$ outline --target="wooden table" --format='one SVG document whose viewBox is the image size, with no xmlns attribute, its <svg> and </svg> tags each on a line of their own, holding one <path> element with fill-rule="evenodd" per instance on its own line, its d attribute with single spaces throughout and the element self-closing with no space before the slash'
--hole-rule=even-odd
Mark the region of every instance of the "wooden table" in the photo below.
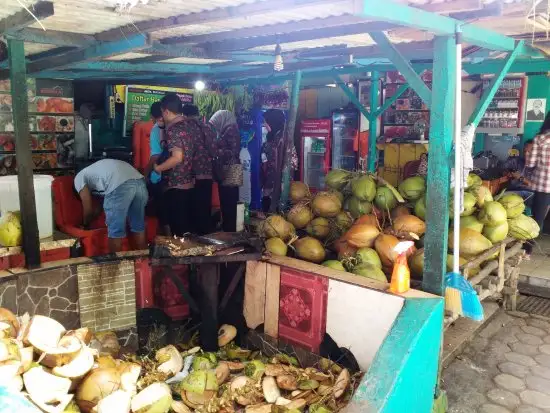
<svg viewBox="0 0 550 413">
<path fill-rule="evenodd" d="M 151 265 L 164 267 L 163 275 L 170 277 L 193 310 L 201 315 L 200 336 L 201 347 L 205 351 L 213 352 L 218 350 L 218 312 L 224 309 L 245 271 L 244 263 L 261 259 L 261 252 L 245 252 L 232 255 L 197 256 L 176 258 L 155 258 L 151 259 Z M 197 265 L 199 305 L 183 285 L 180 279 L 169 272 L 172 265 L 191 265 Z M 218 304 L 220 265 L 227 263 L 242 263 L 236 272 L 219 306 Z"/>
</svg>

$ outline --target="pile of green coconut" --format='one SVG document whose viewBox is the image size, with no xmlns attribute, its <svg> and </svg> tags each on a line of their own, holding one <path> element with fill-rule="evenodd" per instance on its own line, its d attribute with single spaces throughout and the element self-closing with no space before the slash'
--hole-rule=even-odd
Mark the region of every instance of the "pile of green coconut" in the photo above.
<svg viewBox="0 0 550 413">
<path fill-rule="evenodd" d="M 270 215 L 258 228 L 259 234 L 265 238 L 266 251 L 275 256 L 289 256 L 383 282 L 388 282 L 397 254 L 394 249 L 403 240 L 415 241 L 415 246 L 406 251 L 414 277 L 422 277 L 424 256 L 423 239 L 426 228 L 426 183 L 423 177 L 417 176 L 406 179 L 396 189 L 376 175 L 338 170 L 333 170 L 326 175 L 326 190 L 312 194 L 307 185 L 301 182 L 292 182 L 290 189 L 291 208 L 283 215 Z M 514 193 L 504 193 L 494 199 L 489 189 L 483 186 L 481 178 L 474 174 L 470 174 L 463 200 L 464 211 L 461 215 L 460 255 L 462 264 L 509 237 L 525 241 L 538 237 L 540 229 L 534 220 L 524 214 L 525 204 L 522 198 Z M 452 237 L 450 233 L 449 253 L 453 252 Z M 451 221 L 453 212 L 453 199 L 449 205 Z M 453 255 L 449 255 L 448 264 L 450 270 Z"/>
</svg>

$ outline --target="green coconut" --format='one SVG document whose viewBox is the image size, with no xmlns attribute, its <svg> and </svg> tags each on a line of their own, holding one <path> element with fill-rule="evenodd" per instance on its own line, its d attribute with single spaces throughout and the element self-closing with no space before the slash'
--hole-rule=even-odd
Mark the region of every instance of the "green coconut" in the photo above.
<svg viewBox="0 0 550 413">
<path fill-rule="evenodd" d="M 306 232 L 311 236 L 322 240 L 326 239 L 329 235 L 331 231 L 331 225 L 328 219 L 321 217 L 319 217 L 314 219 L 308 224 L 306 228 Z"/>
<path fill-rule="evenodd" d="M 339 191 L 331 190 L 326 192 L 330 192 L 328 193 L 332 194 L 338 198 L 342 204 L 343 205 L 345 198 L 343 193 Z"/>
<path fill-rule="evenodd" d="M 310 237 L 305 237 L 298 240 L 294 243 L 294 247 L 296 251 L 296 255 L 300 258 L 310 262 L 319 263 L 324 262 L 326 254 L 324 246 L 316 238 Z"/>
<path fill-rule="evenodd" d="M 341 191 L 347 184 L 351 178 L 352 174 L 350 172 L 338 169 L 330 171 L 325 177 L 325 183 L 328 188 L 338 191 Z"/>
<path fill-rule="evenodd" d="M 259 225 L 258 231 L 261 236 L 265 238 L 272 238 L 276 237 L 280 238 L 285 242 L 289 241 L 295 234 L 295 229 L 293 225 L 287 221 L 282 217 L 278 215 L 271 215 Z"/>
<path fill-rule="evenodd" d="M 376 250 L 366 247 L 358 249 L 355 256 L 361 263 L 370 265 L 382 269 L 382 264 L 380 258 Z"/>
<path fill-rule="evenodd" d="M 480 222 L 479 221 L 476 216 L 472 215 L 470 216 L 465 216 L 460 218 L 460 228 L 469 228 L 478 232 L 481 233 L 483 230 L 484 225 Z"/>
<path fill-rule="evenodd" d="M 294 227 L 298 229 L 302 229 L 306 227 L 309 222 L 314 218 L 313 212 L 311 210 L 306 204 L 302 203 L 298 203 L 291 208 L 287 215 L 287 219 Z"/>
<path fill-rule="evenodd" d="M 367 201 L 372 202 L 377 194 L 376 182 L 371 176 L 365 175 L 360 177 L 356 178 L 351 181 L 352 192 L 354 196 L 361 201 Z"/>
<path fill-rule="evenodd" d="M 387 278 L 383 271 L 379 268 L 374 266 L 367 263 L 361 263 L 354 267 L 352 271 L 353 274 L 361 276 L 383 282 L 387 283 Z"/>
<path fill-rule="evenodd" d="M 348 204 L 349 213 L 350 212 L 354 218 L 358 218 L 363 215 L 369 214 L 372 212 L 373 206 L 371 202 L 367 201 L 362 201 L 355 197 L 350 197 Z"/>
<path fill-rule="evenodd" d="M 288 251 L 288 247 L 280 238 L 274 237 L 276 238 L 271 238 L 265 241 L 265 247 L 267 251 L 276 256 L 286 256 Z"/>
<path fill-rule="evenodd" d="M 341 211 L 342 207 L 342 203 L 339 197 L 332 192 L 318 192 L 315 196 L 311 204 L 311 208 L 313 212 L 316 216 L 325 217 L 325 218 L 334 217 Z"/>
<path fill-rule="evenodd" d="M 475 196 L 469 192 L 465 192 L 463 199 L 463 205 L 464 209 L 460 216 L 463 217 L 472 215 L 476 209 L 476 203 L 477 201 Z M 452 196 L 449 203 L 449 217 L 452 221 L 454 214 L 454 199 Z"/>
<path fill-rule="evenodd" d="M 482 186 L 482 180 L 478 175 L 471 173 L 470 173 L 467 178 L 467 187 L 470 188 L 477 188 L 481 186 Z"/>
<path fill-rule="evenodd" d="M 534 219 L 523 214 L 508 221 L 509 227 L 509 236 L 519 240 L 529 240 L 534 239 L 538 237 L 540 232 L 540 227 Z"/>
<path fill-rule="evenodd" d="M 508 219 L 513 219 L 524 213 L 526 207 L 523 198 L 519 195 L 515 193 L 506 193 L 500 198 L 498 202 L 503 206 L 506 211 Z"/>
<path fill-rule="evenodd" d="M 460 250 L 460 255 L 469 256 L 476 256 L 480 254 L 493 246 L 492 242 L 480 233 L 476 231 L 469 228 L 460 228 L 460 242 L 459 246 Z M 454 250 L 453 232 L 449 232 L 448 241 L 449 249 Z"/>
<path fill-rule="evenodd" d="M 415 176 L 406 179 L 399 185 L 398 189 L 400 194 L 406 199 L 411 201 L 415 201 L 421 198 L 425 194 L 426 190 L 426 183 L 424 178 L 420 176 Z"/>
<path fill-rule="evenodd" d="M 478 186 L 480 187 L 470 189 L 468 192 L 472 193 L 476 198 L 477 202 L 476 203 L 478 208 L 482 208 L 484 206 L 485 202 L 490 202 L 494 200 L 491 192 L 490 189 L 484 186 Z"/>
<path fill-rule="evenodd" d="M 483 230 L 483 235 L 493 243 L 495 243 L 505 240 L 508 234 L 509 228 L 508 220 L 494 226 L 486 225 Z"/>
<path fill-rule="evenodd" d="M 353 225 L 353 218 L 349 212 L 345 211 L 341 211 L 334 219 L 334 221 L 336 228 L 340 233 L 344 233 L 345 232 Z"/>
<path fill-rule="evenodd" d="M 323 261 L 322 265 L 329 268 L 336 270 L 342 271 L 346 271 L 343 265 L 340 261 L 336 260 L 328 260 L 324 262 Z"/>
<path fill-rule="evenodd" d="M 500 203 L 496 201 L 487 202 L 478 214 L 478 218 L 481 223 L 486 224 L 491 226 L 495 226 L 500 223 L 506 221 L 507 217 L 506 209 Z"/>
<path fill-rule="evenodd" d="M 376 194 L 374 202 L 377 207 L 384 211 L 391 210 L 395 208 L 398 202 L 395 196 L 392 191 L 388 188 L 384 186 L 378 188 Z"/>
<path fill-rule="evenodd" d="M 414 208 L 414 214 L 421 219 L 424 220 L 426 219 L 426 198 L 427 197 L 423 196 L 421 198 L 416 201 Z"/>
</svg>

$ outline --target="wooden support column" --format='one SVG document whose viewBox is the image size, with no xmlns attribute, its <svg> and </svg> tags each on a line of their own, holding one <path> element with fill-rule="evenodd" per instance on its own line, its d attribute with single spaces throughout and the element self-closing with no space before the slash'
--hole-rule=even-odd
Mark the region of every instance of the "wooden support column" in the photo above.
<svg viewBox="0 0 550 413">
<path fill-rule="evenodd" d="M 450 188 L 450 171 L 453 165 L 451 154 L 454 132 L 455 95 L 456 85 L 456 45 L 453 36 L 437 37 L 434 41 L 434 53 L 433 76 L 430 137 L 430 143 L 428 163 L 426 213 L 427 231 L 425 237 L 425 261 L 423 283 L 423 289 L 428 292 L 442 296 L 444 295 L 448 241 Z"/>
<path fill-rule="evenodd" d="M 274 197 L 271 207 L 272 209 L 278 205 L 280 210 L 283 210 L 286 206 L 289 197 L 291 174 L 291 156 L 290 145 L 294 145 L 294 136 L 299 102 L 299 98 L 302 76 L 302 70 L 297 70 L 295 76 L 292 86 L 291 101 L 289 112 L 289 116 L 285 130 L 284 137 L 285 141 L 283 146 L 284 150 L 283 157 L 284 161 L 282 169 L 282 186 L 279 199 Z M 279 185 L 276 185 L 275 192 L 276 194 Z"/>
<path fill-rule="evenodd" d="M 378 115 L 375 114 L 377 111 L 380 99 L 379 97 L 380 89 L 380 76 L 378 71 L 373 71 L 371 74 L 371 87 L 370 91 L 371 109 L 372 116 L 368 117 L 369 123 L 369 139 L 368 162 L 368 171 L 375 173 L 376 163 L 377 145 L 376 147 L 378 132 Z"/>
<path fill-rule="evenodd" d="M 26 75 L 26 63 L 24 51 L 24 43 L 19 40 L 8 40 L 10 75 L 14 126 L 16 146 L 16 160 L 18 171 L 18 180 L 21 221 L 23 232 L 23 248 L 27 267 L 31 268 L 40 266 L 40 252 L 33 177 L 33 165 L 31 154 L 29 135 L 28 105 Z"/>
</svg>

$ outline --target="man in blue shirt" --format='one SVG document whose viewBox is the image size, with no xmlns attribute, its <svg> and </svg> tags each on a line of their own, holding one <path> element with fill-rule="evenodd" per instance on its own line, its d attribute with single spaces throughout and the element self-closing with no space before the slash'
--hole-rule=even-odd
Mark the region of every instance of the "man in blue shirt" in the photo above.
<svg viewBox="0 0 550 413">
<path fill-rule="evenodd" d="M 145 170 L 145 174 L 149 182 L 149 191 L 153 200 L 154 210 L 159 222 L 159 234 L 164 235 L 170 235 L 170 231 L 167 222 L 162 201 L 163 195 L 162 175 L 154 171 L 153 166 L 157 163 L 162 163 L 162 160 L 167 154 L 164 143 L 164 123 L 160 101 L 152 104 L 151 109 L 151 120 L 155 123 L 150 134 L 150 159 Z"/>
<path fill-rule="evenodd" d="M 104 197 L 103 208 L 105 212 L 110 252 L 122 251 L 122 241 L 126 236 L 126 227 L 128 221 L 137 249 L 147 249 L 145 230 L 145 209 L 148 199 L 148 194 L 145 182 L 142 175 L 133 167 L 129 164 L 120 160 L 110 159 L 102 159 L 80 171 L 75 177 L 74 186 L 81 200 L 83 209 L 83 224 L 85 228 L 95 219 L 92 201 L 92 195 L 98 195 Z"/>
</svg>

